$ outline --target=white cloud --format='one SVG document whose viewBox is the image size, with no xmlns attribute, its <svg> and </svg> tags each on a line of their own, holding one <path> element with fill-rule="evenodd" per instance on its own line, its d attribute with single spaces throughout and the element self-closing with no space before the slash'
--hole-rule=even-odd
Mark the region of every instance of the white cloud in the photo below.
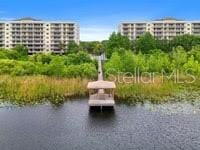
<svg viewBox="0 0 200 150">
<path fill-rule="evenodd" d="M 115 32 L 115 28 L 107 27 L 96 27 L 93 26 L 89 27 L 80 27 L 80 37 L 81 41 L 100 41 L 108 39 L 110 35 L 114 30 Z"/>
</svg>

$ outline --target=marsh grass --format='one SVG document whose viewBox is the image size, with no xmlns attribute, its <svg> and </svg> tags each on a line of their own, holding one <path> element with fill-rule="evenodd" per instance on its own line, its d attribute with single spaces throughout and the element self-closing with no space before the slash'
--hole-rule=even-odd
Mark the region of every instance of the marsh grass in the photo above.
<svg viewBox="0 0 200 150">
<path fill-rule="evenodd" d="M 88 92 L 86 87 L 89 80 L 82 78 L 63 78 L 43 76 L 16 76 L 2 75 L 0 78 L 0 100 L 3 102 L 8 102 L 19 105 L 38 104 L 49 102 L 55 105 L 59 105 L 63 103 L 67 100 L 72 99 L 78 97 L 84 97 L 88 95 Z M 178 84 L 171 80 L 167 80 L 164 82 L 161 81 L 161 77 L 156 77 L 153 83 L 146 83 L 140 82 L 134 83 L 130 83 L 130 81 L 127 83 L 116 82 L 117 87 L 115 91 L 115 99 L 119 102 L 131 104 L 136 103 L 143 103 L 147 102 L 156 103 L 162 103 L 172 101 L 172 102 L 192 99 L 196 99 L 196 95 L 197 95 L 199 99 L 200 91 L 200 80 L 198 77 L 195 83 L 189 84 Z M 195 94 L 191 94 L 195 92 Z"/>
<path fill-rule="evenodd" d="M 175 97 L 177 94 L 181 92 L 181 88 L 179 88 L 183 86 L 181 84 L 177 84 L 173 81 L 171 80 L 167 80 L 163 82 L 161 77 L 156 77 L 152 83 L 145 83 L 140 81 L 136 83 L 131 83 L 129 80 L 128 83 L 121 82 L 117 82 L 116 81 L 117 87 L 115 91 L 115 97 L 119 102 L 128 103 L 135 103 L 139 102 L 143 103 L 146 101 L 148 101 L 154 103 L 161 103 L 169 101 L 171 97 Z"/>
<path fill-rule="evenodd" d="M 55 105 L 63 103 L 65 100 L 70 98 L 86 96 L 87 92 L 86 86 L 88 81 L 87 79 L 77 78 L 71 78 L 69 79 L 65 78 L 61 78 L 42 76 L 26 76 L 20 77 L 4 75 L 0 77 L 0 99 L 3 101 L 8 101 L 14 104 L 24 105 L 27 104 L 35 104 L 39 103 L 50 102 Z"/>
</svg>

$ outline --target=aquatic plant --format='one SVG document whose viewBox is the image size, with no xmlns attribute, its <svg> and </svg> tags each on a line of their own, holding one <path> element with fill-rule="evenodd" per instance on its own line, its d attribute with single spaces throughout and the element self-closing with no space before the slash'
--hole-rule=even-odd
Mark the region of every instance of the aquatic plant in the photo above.
<svg viewBox="0 0 200 150">
<path fill-rule="evenodd" d="M 2 101 L 8 101 L 15 104 L 21 104 L 19 105 L 30 104 L 35 104 L 39 103 L 50 102 L 54 104 L 58 104 L 62 103 L 69 98 L 85 96 L 87 92 L 86 86 L 88 81 L 88 79 L 80 78 L 69 78 L 71 79 L 54 77 L 40 76 L 27 76 L 19 77 L 13 76 L 3 75 L 1 76 L 0 77 L 0 99 L 2 99 Z"/>
</svg>

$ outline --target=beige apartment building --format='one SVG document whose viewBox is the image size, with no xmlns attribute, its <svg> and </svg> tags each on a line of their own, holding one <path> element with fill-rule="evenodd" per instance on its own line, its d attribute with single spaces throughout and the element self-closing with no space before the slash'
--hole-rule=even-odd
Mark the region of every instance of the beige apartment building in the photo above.
<svg viewBox="0 0 200 150">
<path fill-rule="evenodd" d="M 0 47 L 8 49 L 15 47 L 17 44 L 21 44 L 27 47 L 29 51 L 30 54 L 36 53 L 47 52 L 57 53 L 61 53 L 65 52 L 63 47 L 67 47 L 68 43 L 73 41 L 77 43 L 78 45 L 79 41 L 79 26 L 78 24 L 74 22 L 56 21 L 44 21 L 38 20 L 31 18 L 22 18 L 22 19 L 11 21 L 0 21 Z"/>
<path fill-rule="evenodd" d="M 177 36 L 185 34 L 200 35 L 200 21 L 187 21 L 179 20 L 172 18 L 163 18 L 165 19 L 161 19 L 152 21 L 132 22 L 122 22 L 119 26 L 119 32 L 123 35 L 127 36 L 132 40 L 139 38 L 140 36 L 146 32 L 150 32 L 153 36 L 159 39 L 165 39 L 170 40 Z"/>
</svg>

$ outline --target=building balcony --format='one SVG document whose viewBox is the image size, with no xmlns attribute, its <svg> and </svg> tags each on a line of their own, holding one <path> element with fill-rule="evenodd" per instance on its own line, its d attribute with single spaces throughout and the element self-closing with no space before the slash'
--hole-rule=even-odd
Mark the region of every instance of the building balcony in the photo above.
<svg viewBox="0 0 200 150">
<path fill-rule="evenodd" d="M 192 23 L 193 26 L 198 25 L 196 26 L 200 26 L 200 23 Z"/>
<path fill-rule="evenodd" d="M 193 34 L 198 35 L 200 35 L 200 32 L 193 32 Z"/>
<path fill-rule="evenodd" d="M 69 32 L 65 32 L 65 34 L 73 35 L 75 33 L 72 31 L 67 31 Z"/>
<path fill-rule="evenodd" d="M 130 24 L 128 23 L 123 23 L 122 26 L 125 27 L 125 28 L 130 26 Z"/>
<path fill-rule="evenodd" d="M 12 42 L 13 44 L 17 44 L 21 43 L 21 40 L 12 40 Z"/>
<path fill-rule="evenodd" d="M 51 31 L 60 31 L 62 28 L 61 27 L 57 28 L 59 27 L 51 27 L 51 29 L 50 27 Z"/>
<path fill-rule="evenodd" d="M 75 30 L 75 28 L 73 27 L 69 27 L 66 29 L 71 30 Z"/>
<path fill-rule="evenodd" d="M 37 28 L 35 29 L 39 28 L 37 29 L 42 29 L 46 26 L 43 25 L 39 26 L 40 25 L 35 25 L 31 26 L 28 26 L 28 28 Z"/>
<path fill-rule="evenodd" d="M 138 27 L 146 26 L 146 24 L 142 23 L 141 23 L 137 23 L 136 25 L 135 23 L 136 27 Z"/>
<path fill-rule="evenodd" d="M 16 24 L 12 23 L 11 26 L 14 27 L 20 27 L 22 25 L 20 24 Z"/>
<path fill-rule="evenodd" d="M 192 31 L 199 31 L 200 30 L 200 26 L 199 28 L 193 28 Z"/>
<path fill-rule="evenodd" d="M 163 27 L 155 27 L 152 29 L 157 30 L 163 30 Z"/>
<path fill-rule="evenodd" d="M 75 25 L 71 23 L 68 24 L 69 27 L 73 27 Z"/>
<path fill-rule="evenodd" d="M 135 30 L 146 30 L 146 27 L 136 27 Z"/>
<path fill-rule="evenodd" d="M 72 36 L 68 36 L 69 39 L 74 39 L 76 37 Z"/>
<path fill-rule="evenodd" d="M 129 31 L 131 29 L 129 28 L 125 27 L 127 28 L 122 28 L 123 31 Z"/>
<path fill-rule="evenodd" d="M 163 26 L 163 24 L 153 24 L 154 28 L 162 28 Z"/>
<path fill-rule="evenodd" d="M 18 35 L 14 36 L 16 35 L 12 36 L 12 39 L 21 39 L 21 36 Z"/>
<path fill-rule="evenodd" d="M 20 31 L 22 29 L 20 28 L 11 28 L 12 31 Z"/>
<path fill-rule="evenodd" d="M 184 32 L 184 28 L 175 28 L 175 30 L 181 31 L 182 29 Z"/>
<path fill-rule="evenodd" d="M 59 44 L 64 41 L 60 40 L 51 40 L 51 44 Z"/>
<path fill-rule="evenodd" d="M 136 30 L 136 34 L 139 33 L 139 34 L 142 33 L 146 32 L 146 30 Z"/>
</svg>

